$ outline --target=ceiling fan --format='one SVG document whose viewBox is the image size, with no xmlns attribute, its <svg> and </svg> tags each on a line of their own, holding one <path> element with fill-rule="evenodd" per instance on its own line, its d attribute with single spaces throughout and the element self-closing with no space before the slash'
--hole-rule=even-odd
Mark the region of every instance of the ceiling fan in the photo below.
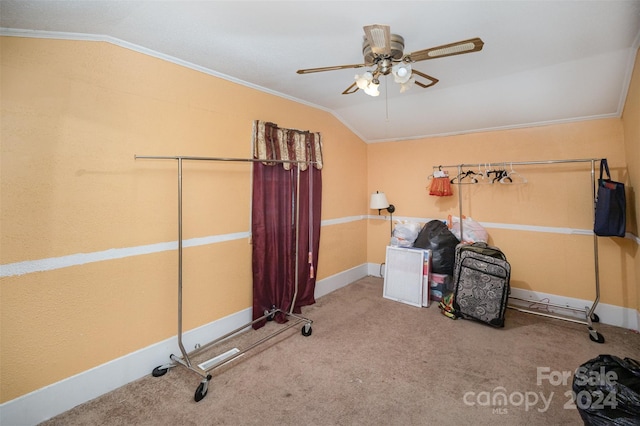
<svg viewBox="0 0 640 426">
<path fill-rule="evenodd" d="M 305 69 L 298 70 L 297 74 L 304 74 L 352 68 L 373 67 L 373 69 L 355 76 L 355 82 L 342 92 L 342 94 L 351 94 L 361 89 L 366 93 L 372 96 L 378 96 L 379 77 L 392 74 L 395 82 L 401 85 L 400 91 L 404 92 L 413 83 L 423 88 L 431 87 L 440 80 L 412 68 L 411 64 L 419 61 L 475 52 L 482 50 L 484 43 L 480 38 L 474 38 L 404 54 L 404 37 L 391 33 L 389 25 L 374 24 L 363 27 L 365 33 L 362 50 L 365 63 Z M 427 80 L 426 84 L 414 78 L 417 77 Z"/>
</svg>

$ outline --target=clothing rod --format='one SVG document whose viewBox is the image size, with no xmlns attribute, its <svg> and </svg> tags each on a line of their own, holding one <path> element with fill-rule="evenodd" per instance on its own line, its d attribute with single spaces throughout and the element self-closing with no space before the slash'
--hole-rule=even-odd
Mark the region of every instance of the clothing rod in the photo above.
<svg viewBox="0 0 640 426">
<path fill-rule="evenodd" d="M 467 164 L 445 165 L 433 166 L 434 170 L 438 168 L 446 168 L 469 167 L 478 167 L 486 165 L 498 165 L 502 164 L 517 165 L 541 165 L 548 164 L 571 163 L 576 163 L 597 161 L 602 160 L 599 158 L 591 158 L 587 159 L 575 159 L 553 160 L 525 161 L 518 161 L 516 162 L 510 161 L 488 162 L 471 164 Z"/>
<path fill-rule="evenodd" d="M 133 159 L 157 159 L 186 160 L 213 161 L 240 162 L 257 162 L 280 163 L 312 164 L 317 164 L 316 161 L 283 160 L 260 159 L 250 158 L 236 158 L 214 157 L 181 156 L 161 156 L 139 155 L 135 155 Z"/>
</svg>

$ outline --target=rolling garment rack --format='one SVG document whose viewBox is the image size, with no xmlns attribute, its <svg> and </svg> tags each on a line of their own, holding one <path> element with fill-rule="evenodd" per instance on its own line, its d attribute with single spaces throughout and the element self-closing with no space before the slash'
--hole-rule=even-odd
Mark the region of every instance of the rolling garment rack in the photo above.
<svg viewBox="0 0 640 426">
<path fill-rule="evenodd" d="M 301 330 L 303 336 L 310 336 L 312 332 L 312 320 L 293 313 L 298 293 L 298 261 L 295 262 L 295 277 L 293 298 L 289 310 L 285 311 L 274 306 L 262 316 L 220 337 L 205 344 L 197 345 L 195 349 L 189 352 L 185 350 L 183 342 L 182 305 L 182 291 L 183 287 L 182 274 L 183 241 L 182 236 L 182 175 L 183 161 L 238 162 L 253 163 L 257 162 L 302 164 L 314 164 L 314 161 L 277 160 L 234 158 L 179 156 L 161 156 L 135 155 L 133 159 L 174 160 L 178 161 L 178 335 L 178 345 L 182 356 L 171 354 L 170 358 L 172 362 L 158 366 L 151 372 L 154 377 L 162 376 L 171 368 L 180 365 L 199 375 L 202 379 L 195 392 L 194 398 L 197 403 L 207 395 L 209 382 L 212 378 L 210 372 L 230 362 L 259 345 L 300 324 L 304 324 Z M 271 321 L 278 312 L 293 320 L 273 333 L 258 340 L 242 350 L 235 348 L 218 355 L 197 365 L 192 361 L 193 357 L 206 349 L 211 348 L 259 322 L 265 320 Z M 298 224 L 299 214 L 299 198 L 300 168 L 297 167 L 296 222 L 295 260 L 298 258 L 299 234 Z"/>
<path fill-rule="evenodd" d="M 605 339 L 598 331 L 594 329 L 593 323 L 599 322 L 599 318 L 595 311 L 600 298 L 599 266 L 598 255 L 598 242 L 597 235 L 593 232 L 594 263 L 595 285 L 595 299 L 591 306 L 587 306 L 583 309 L 574 308 L 569 306 L 562 305 L 538 301 L 532 301 L 510 296 L 510 300 L 529 303 L 529 308 L 512 304 L 509 304 L 508 308 L 531 314 L 587 325 L 590 339 L 595 342 L 600 343 L 604 343 Z M 596 184 L 595 169 L 595 163 L 601 159 L 590 158 L 592 159 L 576 159 L 508 162 L 468 164 L 463 164 L 444 166 L 433 166 L 434 170 L 441 168 L 457 168 L 459 177 L 463 175 L 463 168 L 478 168 L 482 166 L 493 165 L 509 165 L 513 166 L 524 165 L 547 165 L 567 163 L 591 163 L 592 211 L 592 218 L 595 223 Z M 583 320 L 565 315 L 559 315 L 549 311 L 545 312 L 540 310 L 531 308 L 532 304 L 546 308 L 555 308 L 585 314 L 585 319 Z M 463 217 L 462 193 L 458 189 L 459 217 Z M 463 221 L 460 219 L 460 235 L 463 236 Z M 457 185 L 461 185 L 458 181 Z"/>
</svg>

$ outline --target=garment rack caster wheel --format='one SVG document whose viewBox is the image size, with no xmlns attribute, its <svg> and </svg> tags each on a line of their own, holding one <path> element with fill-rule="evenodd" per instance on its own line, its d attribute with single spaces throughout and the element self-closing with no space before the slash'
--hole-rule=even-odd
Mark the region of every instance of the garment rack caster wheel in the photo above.
<svg viewBox="0 0 640 426">
<path fill-rule="evenodd" d="M 302 328 L 301 332 L 303 336 L 307 337 L 311 335 L 312 333 L 312 328 L 310 323 L 306 323 Z"/>
<path fill-rule="evenodd" d="M 207 375 L 207 377 L 201 381 L 201 382 L 195 392 L 194 397 L 195 402 L 199 402 L 200 401 L 207 395 L 208 391 L 208 384 L 212 377 L 211 375 Z"/>
<path fill-rule="evenodd" d="M 598 315 L 594 313 L 591 317 L 591 321 L 597 323 L 601 322 L 600 321 L 600 319 Z"/>
<path fill-rule="evenodd" d="M 273 305 L 272 304 L 271 311 L 269 311 L 265 310 L 266 320 L 268 321 L 272 321 L 275 319 L 276 307 L 277 306 Z"/>
<path fill-rule="evenodd" d="M 164 368 L 161 367 L 163 366 L 159 366 L 155 368 L 154 368 L 152 372 L 152 376 L 155 377 L 159 377 L 165 375 L 168 371 L 168 369 Z"/>
<path fill-rule="evenodd" d="M 171 364 L 164 364 L 166 365 L 161 365 L 153 369 L 152 374 L 153 377 L 160 377 L 166 374 L 173 365 Z"/>
<path fill-rule="evenodd" d="M 598 332 L 594 330 L 589 330 L 589 336 L 591 340 L 597 343 L 599 343 L 601 344 L 605 342 L 605 340 L 603 336 Z"/>
</svg>

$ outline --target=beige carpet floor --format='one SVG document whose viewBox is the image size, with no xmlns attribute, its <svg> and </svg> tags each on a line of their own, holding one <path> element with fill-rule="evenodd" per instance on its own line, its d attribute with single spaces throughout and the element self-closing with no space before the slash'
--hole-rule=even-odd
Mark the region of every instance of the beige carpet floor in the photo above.
<svg viewBox="0 0 640 426">
<path fill-rule="evenodd" d="M 640 334 L 629 330 L 598 324 L 597 329 L 607 339 L 603 345 L 591 342 L 585 325 L 507 310 L 505 329 L 497 329 L 467 320 L 452 320 L 442 315 L 435 304 L 427 308 L 419 308 L 382 298 L 383 280 L 375 277 L 366 277 L 319 299 L 316 304 L 303 310 L 303 315 L 314 321 L 312 336 L 302 337 L 299 327 L 292 328 L 250 351 L 228 365 L 214 370 L 207 397 L 199 402 L 194 402 L 194 394 L 201 378 L 179 365 L 157 379 L 150 375 L 75 408 L 43 423 L 48 426 L 95 425 L 481 425 L 582 425 L 582 421 L 570 395 L 572 378 L 562 381 L 562 374 L 572 374 L 583 363 L 601 354 L 640 358 Z M 271 321 L 266 327 L 234 337 L 229 344 L 240 348 L 274 332 L 282 326 Z M 205 360 L 227 349 L 213 348 L 198 358 Z M 506 395 L 506 403 L 498 405 L 500 394 Z"/>
</svg>

